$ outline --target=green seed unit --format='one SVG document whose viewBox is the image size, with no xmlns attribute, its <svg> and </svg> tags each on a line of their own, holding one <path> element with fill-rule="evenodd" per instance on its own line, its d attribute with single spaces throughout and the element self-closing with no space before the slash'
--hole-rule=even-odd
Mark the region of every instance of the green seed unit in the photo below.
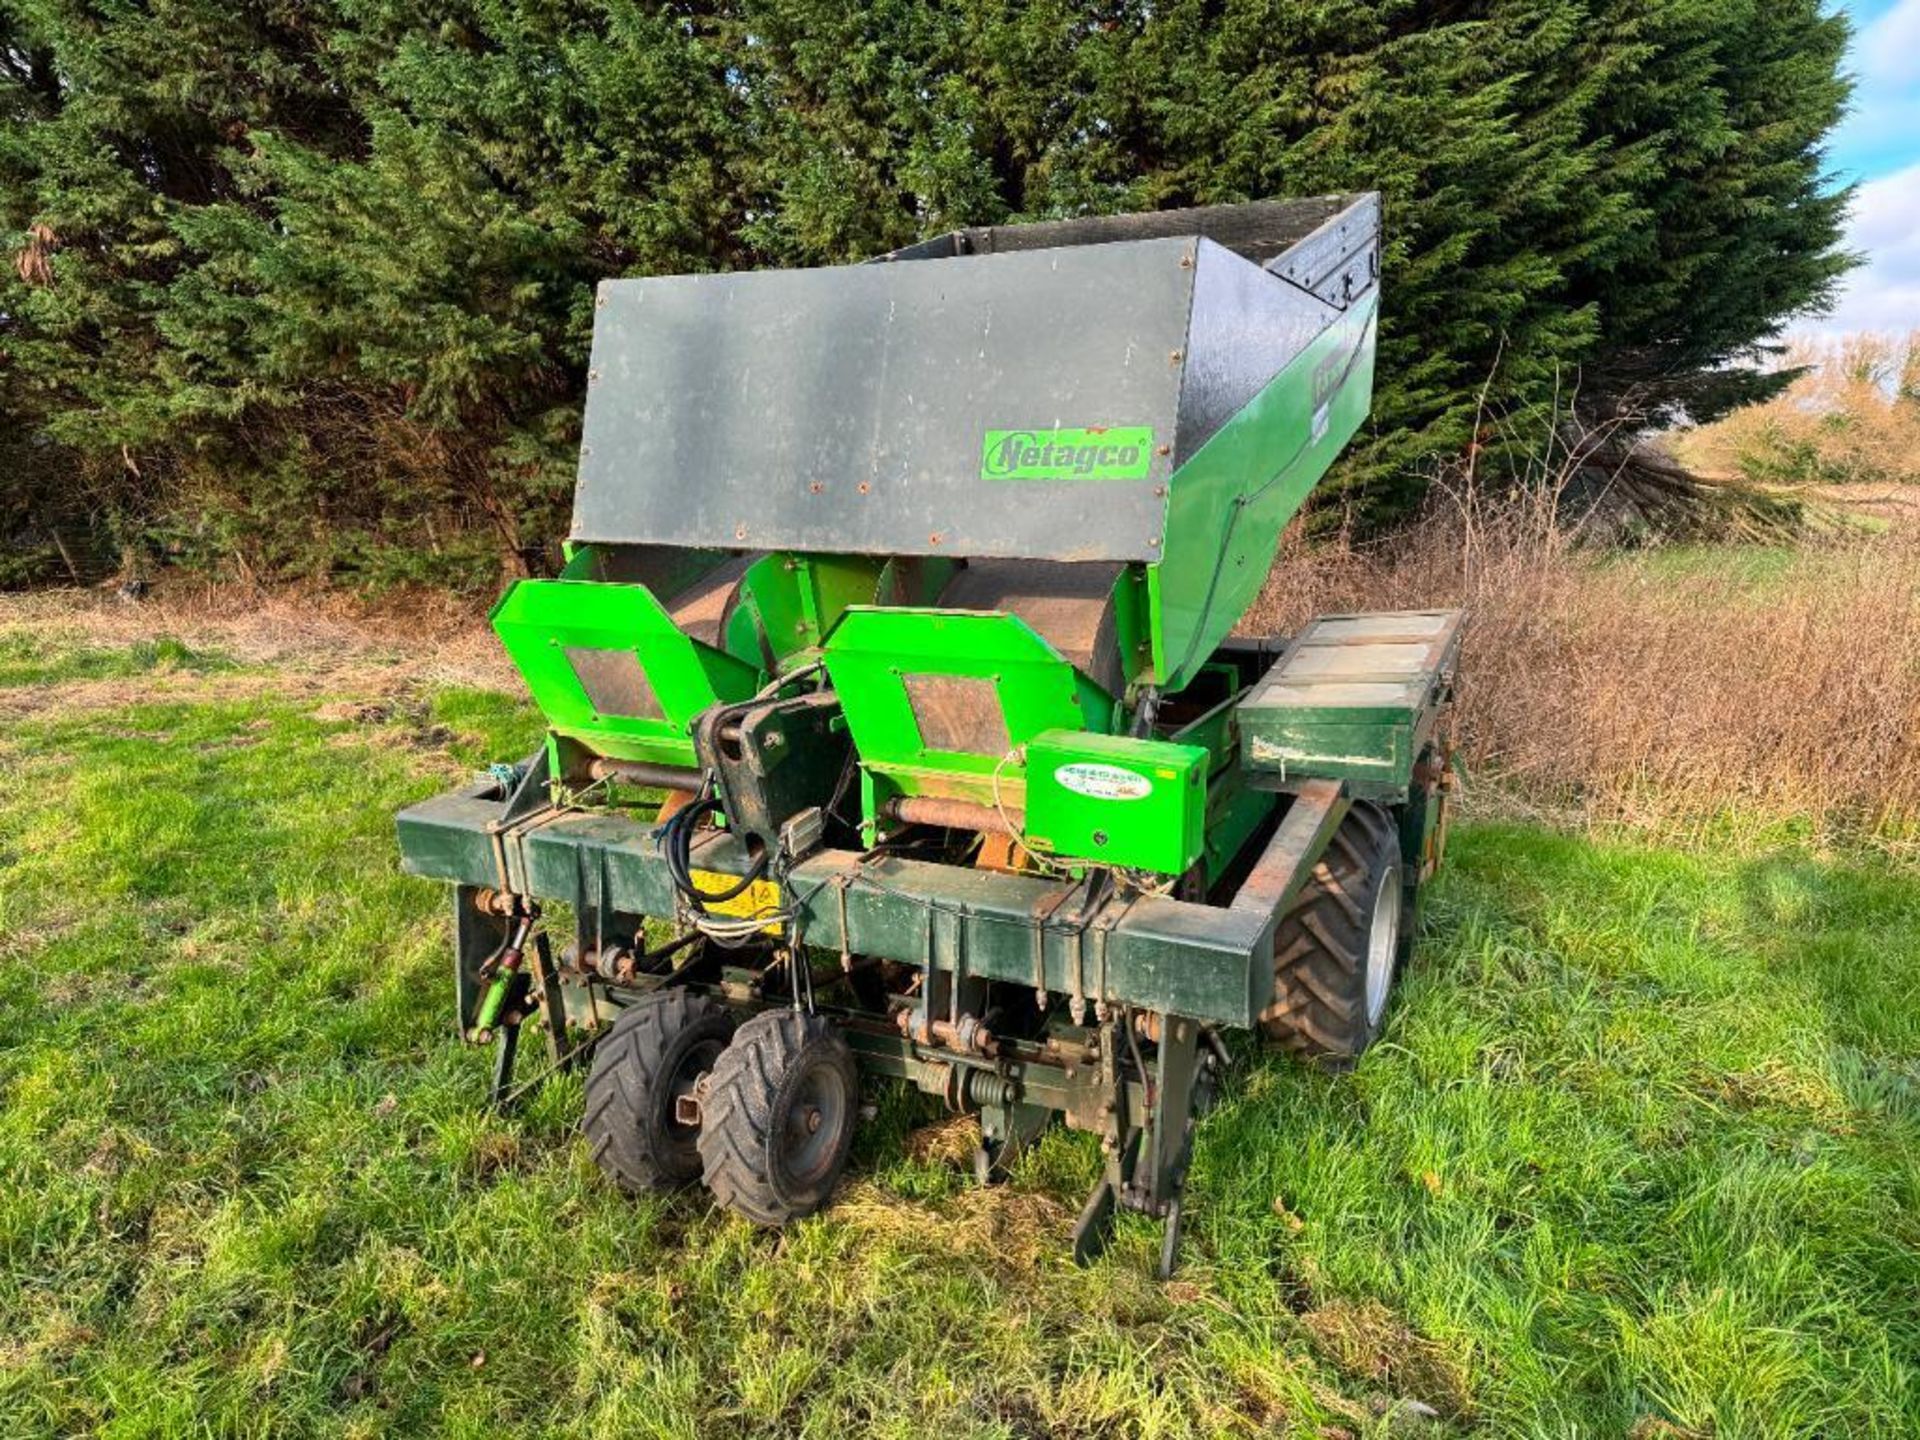
<svg viewBox="0 0 1920 1440">
<path fill-rule="evenodd" d="M 454 884 L 459 1032 L 496 1048 L 495 1100 L 514 1098 L 518 1034 L 535 1023 L 553 1068 L 591 1062 L 584 1127 L 601 1166 L 629 1189 L 698 1181 L 751 1220 L 778 1225 L 823 1205 L 847 1157 L 863 1073 L 913 1084 L 980 1118 L 979 1176 L 989 1182 L 1054 1119 L 1102 1136 L 1107 1168 L 1073 1235 L 1078 1256 L 1098 1251 L 1120 1206 L 1165 1218 L 1171 1266 L 1192 1131 L 1228 1060 L 1223 1031 L 1252 1030 L 1312 1061 L 1345 1063 L 1374 1039 L 1445 829 L 1447 712 L 1461 617 L 1448 612 L 1323 617 L 1289 641 L 1232 635 L 1269 573 L 1281 532 L 1367 414 L 1378 319 L 1379 200 L 1345 196 L 955 231 L 859 267 L 611 281 L 600 289 L 571 543 L 562 575 L 513 585 L 493 622 L 551 727 L 540 753 L 398 817 L 405 867 Z"/>
</svg>

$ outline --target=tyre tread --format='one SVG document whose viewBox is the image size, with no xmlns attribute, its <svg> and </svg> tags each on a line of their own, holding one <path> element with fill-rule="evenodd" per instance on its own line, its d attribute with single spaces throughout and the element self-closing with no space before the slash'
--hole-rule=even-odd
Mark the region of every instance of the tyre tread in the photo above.
<svg viewBox="0 0 1920 1440">
<path fill-rule="evenodd" d="M 624 1009 L 596 1048 L 586 1085 L 582 1125 L 593 1161 L 626 1192 L 637 1193 L 689 1183 L 699 1175 L 676 1170 L 670 1158 L 654 1153 L 646 1123 L 649 1101 L 663 1077 L 675 1040 L 693 1027 L 725 1019 L 726 1011 L 707 997 L 673 988 L 648 994 Z"/>
<path fill-rule="evenodd" d="M 757 1224 L 776 1228 L 820 1208 L 838 1170 L 814 1197 L 786 1197 L 778 1192 L 770 1168 L 773 1111 L 782 1083 L 811 1048 L 827 1047 L 829 1063 L 844 1065 L 851 1081 L 854 1069 L 850 1050 L 823 1019 L 789 1010 L 772 1010 L 753 1017 L 739 1026 L 733 1041 L 716 1062 L 703 1106 L 703 1120 L 698 1143 L 705 1184 L 717 1201 Z"/>
<path fill-rule="evenodd" d="M 1388 812 L 1365 802 L 1353 804 L 1302 891 L 1280 920 L 1274 939 L 1275 988 L 1273 1002 L 1261 1013 L 1261 1027 L 1270 1041 L 1299 1059 L 1327 1067 L 1351 1063 L 1373 1038 L 1366 1017 L 1365 978 L 1374 872 L 1381 862 L 1399 864 L 1398 837 Z"/>
</svg>

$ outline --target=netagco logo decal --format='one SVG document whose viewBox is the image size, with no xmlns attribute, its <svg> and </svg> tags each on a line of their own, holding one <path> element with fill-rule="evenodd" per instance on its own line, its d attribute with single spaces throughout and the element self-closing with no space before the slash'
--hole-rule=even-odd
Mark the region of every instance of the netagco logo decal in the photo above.
<svg viewBox="0 0 1920 1440">
<path fill-rule="evenodd" d="M 989 480 L 1080 480 L 1141 479 L 1147 477 L 1152 457 L 1152 428 L 1144 426 L 1129 427 L 1065 428 L 1030 430 L 988 430 L 984 436 L 980 477 Z"/>
</svg>

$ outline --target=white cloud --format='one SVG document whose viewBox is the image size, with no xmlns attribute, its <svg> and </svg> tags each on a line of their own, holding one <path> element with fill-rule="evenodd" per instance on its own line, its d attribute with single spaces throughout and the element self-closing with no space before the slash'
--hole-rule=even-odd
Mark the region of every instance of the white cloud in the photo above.
<svg viewBox="0 0 1920 1440">
<path fill-rule="evenodd" d="M 1832 314 L 1807 318 L 1800 327 L 1821 335 L 1868 331 L 1903 334 L 1920 328 L 1920 13 L 1920 0 L 1901 0 L 1855 32 L 1846 61 L 1856 83 L 1848 114 L 1828 148 L 1839 183 L 1871 176 L 1856 192 L 1844 245 L 1865 259 L 1845 280 Z"/>
<path fill-rule="evenodd" d="M 1920 78 L 1920 0 L 1901 0 L 1897 5 L 1864 28 L 1857 42 L 1859 71 L 1865 77 L 1895 82 Z"/>
<path fill-rule="evenodd" d="M 1920 136 L 1920 0 L 1903 0 L 1854 36 L 1847 62 L 1853 71 L 1853 100 L 1831 146 L 1843 179 L 1853 179 L 1862 168 L 1870 175 L 1914 153 L 1914 136 Z"/>
<path fill-rule="evenodd" d="M 1881 331 L 1901 334 L 1920 329 L 1920 162 L 1862 185 L 1855 197 L 1846 242 L 1848 248 L 1866 256 L 1865 263 L 1848 277 L 1834 313 L 1815 322 L 1818 330 L 1826 332 Z M 1892 21 L 1908 10 L 1914 12 L 1913 25 L 1920 31 L 1920 4 L 1909 4 L 1886 17 Z"/>
<path fill-rule="evenodd" d="M 1920 0 L 1901 0 L 1896 6 L 1856 32 L 1847 61 L 1856 81 L 1848 116 L 1835 136 L 1832 149 L 1845 171 L 1863 163 L 1871 174 L 1891 157 L 1911 156 L 1920 128 Z"/>
</svg>

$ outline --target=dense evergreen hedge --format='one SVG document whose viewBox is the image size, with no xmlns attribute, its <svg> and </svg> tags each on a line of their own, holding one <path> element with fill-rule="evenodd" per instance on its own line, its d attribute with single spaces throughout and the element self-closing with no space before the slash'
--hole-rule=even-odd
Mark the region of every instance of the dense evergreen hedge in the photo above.
<svg viewBox="0 0 1920 1440">
<path fill-rule="evenodd" d="M 1835 250 L 1845 200 L 1822 175 L 1821 140 L 1843 110 L 1845 21 L 1813 0 L 1108 0 L 1104 3 L 749 0 L 716 6 L 593 0 L 0 0 L 0 404 L 0 533 L 14 538 L 14 578 L 69 552 L 151 549 L 260 572 L 488 579 L 502 554 L 540 564 L 563 528 L 594 283 L 607 275 L 849 260 L 958 223 L 1377 187 L 1388 196 L 1387 314 L 1376 424 L 1344 471 L 1349 493 L 1378 515 L 1416 495 L 1424 462 L 1472 444 L 1483 400 L 1508 413 L 1577 392 L 1587 412 L 1721 409 L 1759 382 L 1728 367 L 1828 290 L 1847 262 Z"/>
</svg>

